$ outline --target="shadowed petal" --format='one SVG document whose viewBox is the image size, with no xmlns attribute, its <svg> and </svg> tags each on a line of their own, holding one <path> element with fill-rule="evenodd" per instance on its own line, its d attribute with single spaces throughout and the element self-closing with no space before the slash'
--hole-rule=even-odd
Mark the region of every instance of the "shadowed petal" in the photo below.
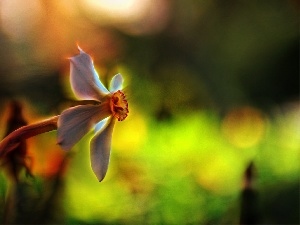
<svg viewBox="0 0 300 225">
<path fill-rule="evenodd" d="M 74 144 L 75 144 L 99 121 L 109 116 L 110 114 L 109 109 L 107 105 L 101 104 L 103 105 L 84 105 L 73 107 L 64 111 L 60 116 L 58 120 L 58 130 L 57 128 L 58 136 L 58 143 L 63 149 L 68 150 L 72 148 Z"/>
<path fill-rule="evenodd" d="M 112 92 L 112 93 L 122 89 L 123 79 L 122 75 L 120 74 L 116 74 L 112 79 L 110 85 L 109 91 Z"/>
<path fill-rule="evenodd" d="M 70 74 L 71 86 L 73 91 L 78 98 L 85 99 L 90 99 L 99 100 L 109 93 L 108 91 L 101 82 L 97 73 L 94 67 L 91 57 L 79 48 L 80 54 L 76 56 L 70 58 Z"/>
<path fill-rule="evenodd" d="M 115 122 L 115 118 L 111 118 L 108 122 L 106 127 L 99 131 L 92 140 L 90 150 L 91 148 L 90 158 L 91 156 L 91 165 L 93 170 L 99 181 L 102 181 L 106 174 L 108 167 L 110 155 L 111 145 L 112 134 Z"/>
</svg>

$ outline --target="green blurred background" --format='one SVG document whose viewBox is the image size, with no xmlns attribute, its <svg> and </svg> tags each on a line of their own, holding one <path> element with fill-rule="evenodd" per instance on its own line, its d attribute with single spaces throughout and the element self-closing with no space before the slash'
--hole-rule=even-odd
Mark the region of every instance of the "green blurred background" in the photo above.
<svg viewBox="0 0 300 225">
<path fill-rule="evenodd" d="M 245 170 L 252 161 L 255 169 L 252 190 L 255 195 L 250 201 L 255 207 L 246 210 L 261 224 L 299 224 L 299 155 L 300 151 L 299 80 L 299 2 L 295 0 L 284 1 L 280 0 L 265 1 L 221 0 L 67 0 L 0 0 L 0 136 L 5 136 L 10 100 L 18 100 L 23 106 L 23 117 L 30 123 L 56 115 L 69 106 L 73 97 L 69 82 L 69 57 L 78 54 L 77 45 L 93 57 L 94 63 L 102 81 L 107 84 L 113 75 L 119 72 L 125 77 L 125 90 L 129 103 L 129 117 L 124 121 L 116 124 L 113 136 L 111 160 L 107 177 L 99 184 L 90 167 L 89 156 L 89 141 L 94 132 L 85 136 L 67 155 L 56 144 L 56 131 L 32 138 L 27 141 L 27 147 L 35 179 L 23 178 L 18 187 L 15 222 L 19 223 L 90 224 L 238 224 L 244 210 L 243 201 Z M 3 172 L 0 179 L 1 217 L 5 219 L 5 205 L 9 204 L 11 186 L 8 175 Z"/>
</svg>

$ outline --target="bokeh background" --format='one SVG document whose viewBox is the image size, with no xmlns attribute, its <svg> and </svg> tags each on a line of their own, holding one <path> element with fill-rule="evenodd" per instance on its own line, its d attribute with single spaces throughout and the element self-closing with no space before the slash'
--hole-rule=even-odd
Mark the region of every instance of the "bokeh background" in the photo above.
<svg viewBox="0 0 300 225">
<path fill-rule="evenodd" d="M 18 101 L 21 107 L 20 115 L 26 123 L 33 123 L 58 114 L 71 105 L 73 98 L 69 81 L 69 57 L 78 54 L 77 45 L 92 56 L 97 70 L 103 83 L 108 84 L 113 75 L 120 72 L 125 78 L 125 91 L 129 101 L 129 115 L 126 120 L 117 124 L 114 129 L 111 160 L 107 177 L 99 184 L 90 167 L 89 154 L 89 142 L 93 132 L 84 137 L 69 153 L 65 153 L 56 143 L 56 130 L 28 139 L 26 160 L 35 178 L 22 176 L 19 182 L 13 183 L 6 162 L 1 164 L 2 169 L 0 180 L 0 210 L 1 220 L 7 223 L 98 224 L 237 224 L 241 223 L 276 224 L 299 224 L 299 150 L 300 146 L 299 69 L 299 2 L 295 0 L 250 1 L 236 0 L 223 1 L 219 0 L 51 0 L 0 0 L 0 137 L 6 136 L 10 122 L 9 118 L 14 116 L 10 109 L 11 101 Z M 19 159 L 7 162 L 15 166 L 22 165 Z"/>
</svg>

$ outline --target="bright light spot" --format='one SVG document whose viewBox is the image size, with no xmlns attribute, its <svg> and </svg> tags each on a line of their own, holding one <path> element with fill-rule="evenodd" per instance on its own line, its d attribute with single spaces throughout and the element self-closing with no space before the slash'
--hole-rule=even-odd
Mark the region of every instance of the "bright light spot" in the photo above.
<svg viewBox="0 0 300 225">
<path fill-rule="evenodd" d="M 222 131 L 225 137 L 234 145 L 241 148 L 246 148 L 251 147 L 255 145 L 262 139 L 265 132 L 266 122 L 264 117 L 261 112 L 256 109 L 249 107 L 234 109 L 228 113 L 224 119 L 222 126 Z"/>
<path fill-rule="evenodd" d="M 139 0 L 99 0 L 101 1 L 90 0 L 91 4 L 94 4 L 99 5 L 100 8 L 111 13 L 123 14 L 123 16 L 132 16 L 135 14 L 139 14 L 140 10 L 141 12 L 142 5 Z"/>
<path fill-rule="evenodd" d="M 168 20 L 170 11 L 170 2 L 166 0 L 155 1 L 147 0 L 82 0 L 81 4 L 87 16 L 95 21 L 100 24 L 106 24 L 115 26 L 123 30 L 132 34 L 136 34 L 151 33 L 156 32 L 162 30 L 165 26 Z"/>
<path fill-rule="evenodd" d="M 113 21 L 117 21 L 120 19 L 132 22 L 138 18 L 140 17 L 144 10 L 145 5 L 149 2 L 148 0 L 144 1 L 134 0 L 84 0 L 86 1 L 82 1 L 82 5 L 92 14 L 94 14 L 94 16 L 99 16 L 102 18 L 98 18 L 103 22 L 109 20 Z"/>
</svg>

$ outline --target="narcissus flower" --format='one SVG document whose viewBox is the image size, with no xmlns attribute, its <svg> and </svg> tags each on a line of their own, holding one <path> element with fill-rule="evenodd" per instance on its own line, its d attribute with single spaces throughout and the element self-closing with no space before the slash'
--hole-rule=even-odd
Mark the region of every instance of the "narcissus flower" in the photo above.
<svg viewBox="0 0 300 225">
<path fill-rule="evenodd" d="M 95 135 L 92 139 L 90 145 L 90 155 L 92 168 L 99 181 L 103 180 L 106 174 L 108 167 L 110 155 L 111 143 L 113 128 L 116 120 L 121 121 L 127 117 L 128 113 L 128 104 L 125 96 L 121 89 L 122 87 L 123 79 L 121 74 L 117 74 L 112 79 L 108 90 L 101 82 L 93 64 L 91 57 L 78 47 L 80 54 L 71 58 L 70 59 L 70 75 L 71 87 L 76 97 L 82 100 L 91 100 L 96 104 L 80 105 L 76 106 L 63 111 L 58 120 L 58 143 L 63 149 L 68 150 L 72 148 L 78 141 L 94 127 L 95 129 Z"/>
</svg>

